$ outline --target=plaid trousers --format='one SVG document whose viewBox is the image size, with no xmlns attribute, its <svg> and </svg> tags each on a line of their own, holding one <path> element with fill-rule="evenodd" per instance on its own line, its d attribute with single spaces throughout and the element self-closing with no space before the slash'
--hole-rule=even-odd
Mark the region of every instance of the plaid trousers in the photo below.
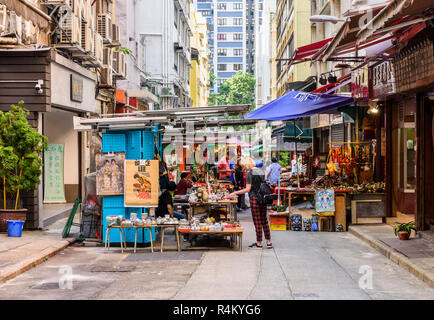
<svg viewBox="0 0 434 320">
<path fill-rule="evenodd" d="M 266 205 L 262 205 L 257 202 L 257 198 L 255 196 L 251 196 L 250 199 L 250 203 L 252 216 L 255 227 L 256 233 L 256 237 L 258 242 L 262 242 L 262 230 L 264 231 L 265 239 L 267 240 L 271 240 L 269 224 L 268 225 L 267 214 L 267 207 Z"/>
</svg>

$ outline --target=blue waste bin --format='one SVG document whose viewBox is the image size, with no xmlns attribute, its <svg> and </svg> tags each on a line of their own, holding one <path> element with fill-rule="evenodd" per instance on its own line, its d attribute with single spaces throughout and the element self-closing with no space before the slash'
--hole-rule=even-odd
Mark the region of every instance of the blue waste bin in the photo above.
<svg viewBox="0 0 434 320">
<path fill-rule="evenodd" d="M 7 220 L 8 230 L 8 236 L 11 237 L 21 237 L 24 223 L 24 221 L 18 220 Z"/>
</svg>

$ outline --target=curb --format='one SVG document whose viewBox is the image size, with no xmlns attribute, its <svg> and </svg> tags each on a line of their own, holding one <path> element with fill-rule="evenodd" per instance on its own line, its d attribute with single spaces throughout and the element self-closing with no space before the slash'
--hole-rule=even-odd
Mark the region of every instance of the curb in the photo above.
<svg viewBox="0 0 434 320">
<path fill-rule="evenodd" d="M 384 244 L 378 240 L 373 237 L 356 230 L 350 226 L 348 229 L 348 231 L 360 239 L 365 242 L 385 256 L 392 261 L 408 271 L 421 280 L 425 282 L 430 286 L 434 288 L 434 278 L 425 270 L 421 268 L 415 264 L 409 259 L 405 256 L 392 248 Z"/>
<path fill-rule="evenodd" d="M 63 250 L 76 240 L 76 238 L 71 239 L 62 241 L 58 244 L 45 249 L 37 254 L 31 256 L 20 262 L 5 268 L 1 273 L 0 280 L 0 284 L 12 279 L 21 274 L 27 271 L 44 262 L 49 258 L 55 255 L 59 252 Z"/>
</svg>

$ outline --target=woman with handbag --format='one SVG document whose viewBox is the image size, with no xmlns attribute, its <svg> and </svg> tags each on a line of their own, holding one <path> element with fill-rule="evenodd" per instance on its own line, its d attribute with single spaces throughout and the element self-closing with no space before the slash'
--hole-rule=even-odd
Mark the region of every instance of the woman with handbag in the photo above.
<svg viewBox="0 0 434 320">
<path fill-rule="evenodd" d="M 263 170 L 257 168 L 254 160 L 250 158 L 243 158 L 240 162 L 241 167 L 246 171 L 246 184 L 245 188 L 234 192 L 229 195 L 232 197 L 240 195 L 250 193 L 250 205 L 256 233 L 256 242 L 250 245 L 249 248 L 256 249 L 262 249 L 262 233 L 263 231 L 267 242 L 267 248 L 269 249 L 273 248 L 271 240 L 270 230 L 267 217 L 267 205 L 260 203 L 259 198 L 257 194 L 259 191 L 261 183 L 265 181 L 265 176 Z"/>
<path fill-rule="evenodd" d="M 244 177 L 241 165 L 240 164 L 240 159 L 237 159 L 235 166 L 234 165 L 235 170 L 233 175 L 234 177 L 234 181 L 235 191 L 238 191 L 243 189 L 245 185 L 244 182 Z M 242 210 L 245 205 L 244 204 L 245 200 L 244 198 L 245 194 L 240 194 L 242 195 L 238 195 L 238 199 L 237 208 L 238 211 L 242 211 Z"/>
</svg>

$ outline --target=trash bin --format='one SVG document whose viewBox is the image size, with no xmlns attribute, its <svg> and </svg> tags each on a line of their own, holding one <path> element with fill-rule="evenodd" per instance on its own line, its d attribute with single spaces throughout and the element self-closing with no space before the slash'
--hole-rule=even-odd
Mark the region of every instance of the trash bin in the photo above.
<svg viewBox="0 0 434 320">
<path fill-rule="evenodd" d="M 24 223 L 24 221 L 18 220 L 7 220 L 8 230 L 8 236 L 11 237 L 21 237 Z"/>
</svg>

